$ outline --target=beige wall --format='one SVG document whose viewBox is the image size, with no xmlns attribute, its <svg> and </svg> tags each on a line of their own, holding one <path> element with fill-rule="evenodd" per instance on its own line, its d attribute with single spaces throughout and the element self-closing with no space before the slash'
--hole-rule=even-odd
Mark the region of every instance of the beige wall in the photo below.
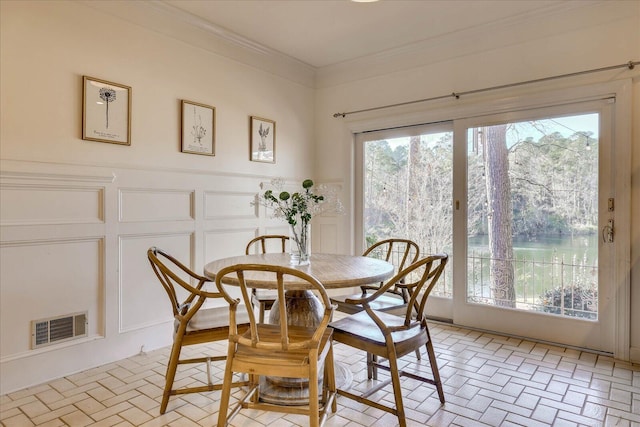
<svg viewBox="0 0 640 427">
<path fill-rule="evenodd" d="M 609 65 L 640 58 L 640 3 L 627 2 L 544 20 L 547 24 L 515 25 L 486 39 L 471 35 L 438 46 L 416 58 L 382 58 L 380 64 L 348 64 L 316 71 L 275 55 L 252 54 L 167 17 L 163 11 L 141 2 L 1 1 L 0 6 L 0 222 L 2 234 L 0 244 L 0 394 L 166 345 L 170 342 L 170 317 L 164 298 L 147 264 L 144 253 L 152 244 L 166 248 L 199 272 L 207 260 L 241 252 L 247 239 L 259 233 L 284 231 L 282 224 L 249 206 L 261 184 L 273 177 L 284 177 L 293 182 L 309 176 L 341 185 L 350 215 L 353 192 L 352 145 L 349 121 L 330 117 L 335 113 Z M 132 86 L 132 146 L 125 146 L 81 140 L 81 82 L 83 74 Z M 201 156 L 179 152 L 179 99 L 216 106 L 216 157 Z M 89 314 L 89 338 L 31 351 L 29 320 L 87 310 Z M 277 121 L 276 165 L 248 161 L 248 119 L 253 114 Z M 351 234 L 353 215 L 336 218 L 318 218 L 314 224 L 314 249 L 351 253 L 355 247 Z M 640 123 L 640 84 L 636 73 L 617 72 L 595 76 L 590 80 L 603 81 L 634 75 L 632 207 L 636 218 L 640 211 Z M 640 313 L 640 227 L 635 219 L 632 225 L 632 311 Z M 417 122 L 433 117 L 428 108 L 412 108 L 402 121 Z M 640 327 L 632 328 L 632 346 L 640 349 Z M 385 123 L 385 113 L 366 116 L 376 124 Z M 631 325 L 640 324 L 636 313 Z"/>
<path fill-rule="evenodd" d="M 161 31 L 131 22 L 139 2 L 2 1 L 0 13 L 1 113 L 0 149 L 1 181 L 0 219 L 2 227 L 1 247 L 0 350 L 1 394 L 168 344 L 171 340 L 169 304 L 146 261 L 146 248 L 155 245 L 165 248 L 199 272 L 207 260 L 243 253 L 245 242 L 261 232 L 288 232 L 281 222 L 267 218 L 250 204 L 263 183 L 280 176 L 293 182 L 313 176 L 314 89 L 305 83 L 313 72 L 280 62 L 276 73 L 243 62 L 212 51 L 203 37 L 201 46 L 166 34 L 172 32 L 195 38 L 183 22 L 155 21 Z M 132 86 L 132 146 L 81 140 L 82 75 Z M 187 154 L 180 151 L 180 98 L 216 107 L 216 157 Z M 31 351 L 29 321 L 84 311 L 89 313 L 88 338 Z M 249 161 L 249 115 L 276 120 L 276 165 Z M 327 219 L 314 228 L 315 243 L 330 251 L 338 250 L 328 237 L 338 234 Z M 124 10 L 125 19 L 110 14 Z"/>
<path fill-rule="evenodd" d="M 136 167 L 144 165 L 195 170 L 273 175 L 276 166 L 248 161 L 248 118 L 251 114 L 277 121 L 277 171 L 286 176 L 305 176 L 313 168 L 313 159 L 309 152 L 313 139 L 313 89 L 224 57 L 107 14 L 79 2 L 2 1 L 2 144 L 0 155 L 4 159 L 90 164 L 113 164 Z M 81 136 L 81 79 L 83 74 L 132 87 L 132 145 L 127 147 L 82 141 Z M 216 107 L 216 157 L 183 154 L 179 152 L 180 98 Z"/>
</svg>

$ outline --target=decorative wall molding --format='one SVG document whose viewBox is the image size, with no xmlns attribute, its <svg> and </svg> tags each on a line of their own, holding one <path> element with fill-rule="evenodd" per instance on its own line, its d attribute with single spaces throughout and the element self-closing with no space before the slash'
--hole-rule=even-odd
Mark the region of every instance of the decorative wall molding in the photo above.
<svg viewBox="0 0 640 427">
<path fill-rule="evenodd" d="M 0 241 L 0 247 L 3 248 L 44 245 L 77 243 L 82 242 L 100 242 L 103 244 L 104 236 L 82 236 L 84 237 L 72 238 L 74 237 L 62 238 L 38 239 L 31 239 L 8 241 Z"/>
<path fill-rule="evenodd" d="M 235 171 L 230 172 L 208 169 L 191 169 L 172 167 L 168 165 L 157 166 L 149 164 L 143 164 L 135 165 L 123 163 L 106 163 L 38 162 L 23 160 L 0 159 L 0 177 L 3 181 L 16 178 L 21 181 L 26 179 L 35 180 L 46 180 L 79 181 L 90 182 L 94 180 L 105 183 L 115 183 L 119 174 L 121 175 L 126 172 L 139 172 L 186 175 L 195 176 L 205 176 L 225 178 L 239 178 L 254 179 L 267 182 L 272 179 L 271 175 Z M 84 174 L 65 174 L 53 172 L 38 172 L 19 169 L 36 169 L 57 168 L 63 169 L 76 168 L 83 171 L 89 168 L 95 170 L 106 169 L 110 170 L 109 175 L 103 174 L 90 175 Z"/>
<path fill-rule="evenodd" d="M 119 188 L 120 218 L 120 222 L 143 222 L 166 221 L 191 221 L 195 220 L 194 205 L 195 190 L 181 190 L 150 188 Z"/>
<path fill-rule="evenodd" d="M 195 237 L 193 232 L 165 232 L 159 232 L 118 235 L 119 246 L 118 287 L 119 313 L 118 326 L 118 333 L 127 333 L 166 323 L 173 319 L 170 305 L 166 294 L 150 266 L 146 254 L 149 247 L 156 246 L 161 248 L 174 256 L 191 269 L 196 270 L 193 246 Z"/>
<path fill-rule="evenodd" d="M 2 361 L 35 355 L 85 343 L 89 341 L 104 337 L 106 309 L 105 290 L 105 236 L 85 236 L 76 238 L 70 237 L 42 239 L 26 239 L 18 241 L 0 241 L 3 265 L 2 279 L 3 289 L 3 298 L 7 298 L 3 304 L 3 316 L 12 321 L 0 323 L 0 332 L 8 339 L 3 342 Z M 30 321 L 75 312 L 88 312 L 88 337 L 74 341 L 53 344 L 45 348 L 34 350 L 30 349 L 30 340 L 20 338 L 29 335 L 29 328 L 15 329 L 16 325 L 29 325 Z"/>
<path fill-rule="evenodd" d="M 93 224 L 104 223 L 104 187 L 61 186 L 28 184 L 0 184 L 0 226 L 50 225 L 71 224 Z"/>
<path fill-rule="evenodd" d="M 328 253 L 339 253 L 338 242 L 339 226 L 335 223 L 324 223 L 319 221 L 313 226 L 312 237 L 312 241 L 318 249 L 319 252 Z M 313 240 L 318 240 L 318 242 L 313 242 Z"/>
<path fill-rule="evenodd" d="M 255 201 L 256 197 L 256 192 L 208 191 L 204 191 L 204 220 L 210 220 L 233 219 L 256 219 L 258 216 L 258 210 L 256 206 L 252 206 L 251 202 Z"/>
<path fill-rule="evenodd" d="M 567 32 L 628 16 L 628 7 L 633 7 L 632 3 L 624 5 L 598 0 L 575 2 L 556 2 L 535 11 L 497 20 L 489 24 L 472 27 L 383 52 L 320 68 L 316 68 L 252 40 L 246 38 L 164 2 L 155 0 L 143 2 L 104 2 L 82 1 L 86 5 L 209 51 L 251 66 L 255 66 L 312 88 L 323 88 L 427 65 L 523 42 L 531 39 L 532 34 L 541 39 L 562 32 Z"/>
<path fill-rule="evenodd" d="M 25 181 L 29 180 L 58 181 L 87 182 L 109 184 L 114 182 L 116 178 L 114 173 L 107 175 L 101 175 L 65 174 L 53 173 L 37 172 L 2 170 L 0 173 L 0 179 L 5 180 L 12 180 Z"/>
<path fill-rule="evenodd" d="M 624 20 L 630 17 L 629 11 L 634 2 L 582 1 L 580 2 L 558 2 L 536 11 L 495 21 L 489 25 L 476 26 L 380 53 L 317 69 L 316 88 L 327 88 L 359 80 L 373 78 L 448 61 L 458 58 L 490 52 L 496 49 L 531 42 L 533 34 L 538 39 L 548 38 L 554 35 L 596 26 L 615 20 Z M 468 72 L 473 74 L 474 63 L 470 62 L 468 66 Z"/>
<path fill-rule="evenodd" d="M 203 232 L 203 258 L 205 263 L 212 260 L 223 258 L 230 256 L 240 255 L 245 254 L 246 244 L 260 233 L 260 229 L 254 225 L 225 227 L 224 225 L 219 227 L 208 229 Z"/>
<path fill-rule="evenodd" d="M 210 52 L 247 65 L 267 71 L 308 87 L 313 88 L 315 79 L 315 69 L 310 66 L 279 52 L 235 34 L 195 16 L 178 9 L 166 3 L 157 0 L 129 2 L 100 2 L 83 0 L 82 4 L 171 37 Z"/>
</svg>

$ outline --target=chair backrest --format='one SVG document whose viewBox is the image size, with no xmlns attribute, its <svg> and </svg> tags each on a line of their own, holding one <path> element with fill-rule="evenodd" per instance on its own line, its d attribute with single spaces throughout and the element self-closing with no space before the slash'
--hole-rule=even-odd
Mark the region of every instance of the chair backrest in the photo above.
<svg viewBox="0 0 640 427">
<path fill-rule="evenodd" d="M 282 253 L 286 253 L 286 244 L 289 240 L 289 237 L 284 235 L 262 235 L 250 240 L 246 247 L 245 254 L 250 255 L 252 247 L 255 248 L 255 253 L 259 253 L 263 254 L 275 251 L 274 246 L 279 244 L 280 250 Z M 270 245 L 271 242 L 274 245 Z M 273 251 L 269 249 L 274 249 Z"/>
<path fill-rule="evenodd" d="M 409 298 L 405 315 L 405 326 L 410 326 L 414 317 L 419 322 L 425 322 L 425 309 L 427 300 L 432 290 L 441 276 L 445 268 L 448 258 L 448 254 L 438 254 L 425 257 L 415 262 L 399 272 L 385 283 L 382 287 L 373 294 L 367 297 L 367 301 L 375 300 L 378 296 L 382 294 L 399 282 L 404 281 L 404 285 L 407 289 L 409 294 Z M 368 312 L 372 314 L 371 310 L 367 302 L 363 303 Z"/>
<path fill-rule="evenodd" d="M 362 255 L 384 260 L 394 265 L 394 269 L 395 273 L 402 271 L 405 267 L 410 265 L 417 261 L 420 253 L 419 246 L 413 240 L 398 238 L 390 238 L 375 243 L 368 248 Z M 368 290 L 379 288 L 383 283 L 376 286 L 366 285 L 361 287 L 363 294 Z M 394 288 L 390 288 L 389 292 L 402 295 L 405 300 L 408 297 Z"/>
<path fill-rule="evenodd" d="M 363 255 L 382 259 L 393 264 L 395 267 L 396 272 L 398 272 L 417 261 L 420 253 L 418 245 L 410 239 L 390 238 L 375 243 L 366 250 Z"/>
<path fill-rule="evenodd" d="M 240 287 L 242 300 L 247 306 L 251 303 L 250 286 L 246 278 L 251 276 L 251 272 L 267 272 L 273 275 L 277 282 L 277 287 L 279 315 L 279 326 L 280 338 L 279 342 L 271 342 L 262 341 L 259 334 L 255 314 L 249 309 L 250 329 L 250 339 L 238 334 L 235 317 L 236 308 L 240 300 L 236 300 L 231 306 L 230 333 L 230 341 L 253 347 L 281 351 L 300 349 L 317 349 L 333 313 L 333 307 L 323 285 L 315 278 L 297 269 L 281 266 L 257 264 L 237 264 L 222 269 L 216 275 L 216 285 L 221 289 L 229 285 L 224 283 L 230 282 Z M 324 307 L 323 315 L 311 339 L 301 341 L 290 334 L 290 322 L 288 318 L 285 293 L 287 289 L 287 276 L 293 276 L 303 280 L 307 283 L 309 291 L 313 292 L 319 299 Z"/>
<path fill-rule="evenodd" d="M 146 252 L 152 268 L 167 294 L 170 300 L 174 316 L 174 318 L 180 322 L 180 326 L 185 328 L 189 321 L 208 298 L 224 298 L 228 303 L 232 303 L 234 300 L 223 292 L 213 292 L 202 289 L 206 283 L 214 283 L 209 279 L 195 273 L 172 256 L 157 247 L 152 247 Z M 177 294 L 181 289 L 185 290 L 187 294 L 185 299 L 181 301 L 181 297 Z M 195 287 L 186 280 L 196 282 Z"/>
</svg>

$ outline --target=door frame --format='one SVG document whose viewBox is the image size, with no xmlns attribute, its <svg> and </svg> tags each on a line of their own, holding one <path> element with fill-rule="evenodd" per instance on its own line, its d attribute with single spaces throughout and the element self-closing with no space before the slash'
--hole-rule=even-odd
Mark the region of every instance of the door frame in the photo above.
<svg viewBox="0 0 640 427">
<path fill-rule="evenodd" d="M 387 115 L 380 117 L 380 112 L 358 115 L 345 120 L 346 131 L 351 132 L 353 148 L 352 155 L 353 176 L 352 199 L 354 208 L 351 220 L 354 232 L 352 242 L 363 242 L 362 211 L 357 208 L 362 206 L 362 158 L 359 154 L 355 134 L 384 129 L 454 120 L 454 139 L 460 137 L 455 131 L 456 121 L 475 117 L 576 103 L 607 98 L 615 98 L 615 109 L 612 119 L 613 136 L 615 140 L 614 162 L 616 166 L 612 172 L 614 186 L 616 229 L 623 231 L 617 233 L 612 248 L 614 252 L 613 279 L 615 317 L 614 358 L 628 361 L 630 357 L 630 263 L 631 191 L 631 139 L 632 83 L 631 78 L 602 83 L 579 85 L 582 80 L 567 79 L 565 86 L 554 89 L 555 85 L 545 84 L 534 84 L 526 87 L 509 89 L 508 93 L 500 91 L 466 99 L 451 101 L 445 103 L 414 105 L 408 108 L 391 109 Z M 462 247 L 466 247 L 466 211 L 463 216 L 455 205 L 457 201 L 466 200 L 466 175 L 464 180 L 457 179 L 454 183 L 453 195 L 454 207 L 453 223 L 454 233 L 461 227 L 465 230 L 463 237 L 465 241 Z M 459 280 L 466 282 L 466 268 L 461 270 L 454 265 L 453 274 L 454 287 Z M 454 234 L 454 257 L 458 252 L 459 242 Z M 456 162 L 456 144 L 454 140 L 454 166 Z"/>
<path fill-rule="evenodd" d="M 607 199 L 613 195 L 611 190 L 615 187 L 611 174 L 613 167 L 611 154 L 615 146 L 610 118 L 614 115 L 613 98 L 596 100 L 535 109 L 481 116 L 455 121 L 454 126 L 454 167 L 459 167 L 454 174 L 454 200 L 460 200 L 459 209 L 453 214 L 462 217 L 457 219 L 456 235 L 454 239 L 456 271 L 459 275 L 454 280 L 453 322 L 459 325 L 504 333 L 514 336 L 522 336 L 522 331 L 527 330 L 527 337 L 549 342 L 560 343 L 578 348 L 582 347 L 611 354 L 614 350 L 615 310 L 611 304 L 616 300 L 612 266 L 615 259 L 613 244 L 598 240 L 598 261 L 599 307 L 597 320 L 560 316 L 535 311 L 495 306 L 467 301 L 468 273 L 466 269 L 468 265 L 467 188 L 468 130 L 473 128 L 581 114 L 598 113 L 600 119 L 598 183 L 598 230 L 602 229 L 608 218 L 614 215 L 607 212 Z"/>
</svg>

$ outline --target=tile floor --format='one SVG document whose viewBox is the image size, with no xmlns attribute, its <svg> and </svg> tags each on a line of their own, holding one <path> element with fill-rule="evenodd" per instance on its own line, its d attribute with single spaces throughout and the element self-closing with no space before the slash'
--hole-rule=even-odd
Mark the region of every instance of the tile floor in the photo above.
<svg viewBox="0 0 640 427">
<path fill-rule="evenodd" d="M 409 426 L 640 426 L 640 365 L 633 365 L 590 353 L 464 329 L 432 322 L 431 329 L 447 401 L 442 407 L 432 386 L 404 378 L 403 391 Z M 2 396 L 0 402 L 0 424 L 5 427 L 40 426 L 216 426 L 220 391 L 171 398 L 167 413 L 159 417 L 159 408 L 169 348 L 164 348 Z M 331 415 L 325 425 L 346 427 L 398 425 L 395 417 L 339 396 L 337 413 Z M 306 417 L 244 410 L 232 420 L 233 426 L 306 426 Z M 335 347 L 337 361 L 348 362 L 353 373 L 353 388 L 361 388 L 367 384 L 364 356 L 338 343 Z M 205 370 L 192 368 L 180 373 L 177 382 L 186 384 L 206 378 Z M 428 363 L 423 350 L 423 362 L 417 362 L 413 354 L 403 357 L 402 364 L 418 364 L 427 370 Z M 388 401 L 393 399 L 390 388 L 375 394 L 376 398 Z M 209 350 L 226 351 L 224 342 L 207 346 Z M 216 366 L 215 375 L 220 379 L 222 366 Z"/>
</svg>

